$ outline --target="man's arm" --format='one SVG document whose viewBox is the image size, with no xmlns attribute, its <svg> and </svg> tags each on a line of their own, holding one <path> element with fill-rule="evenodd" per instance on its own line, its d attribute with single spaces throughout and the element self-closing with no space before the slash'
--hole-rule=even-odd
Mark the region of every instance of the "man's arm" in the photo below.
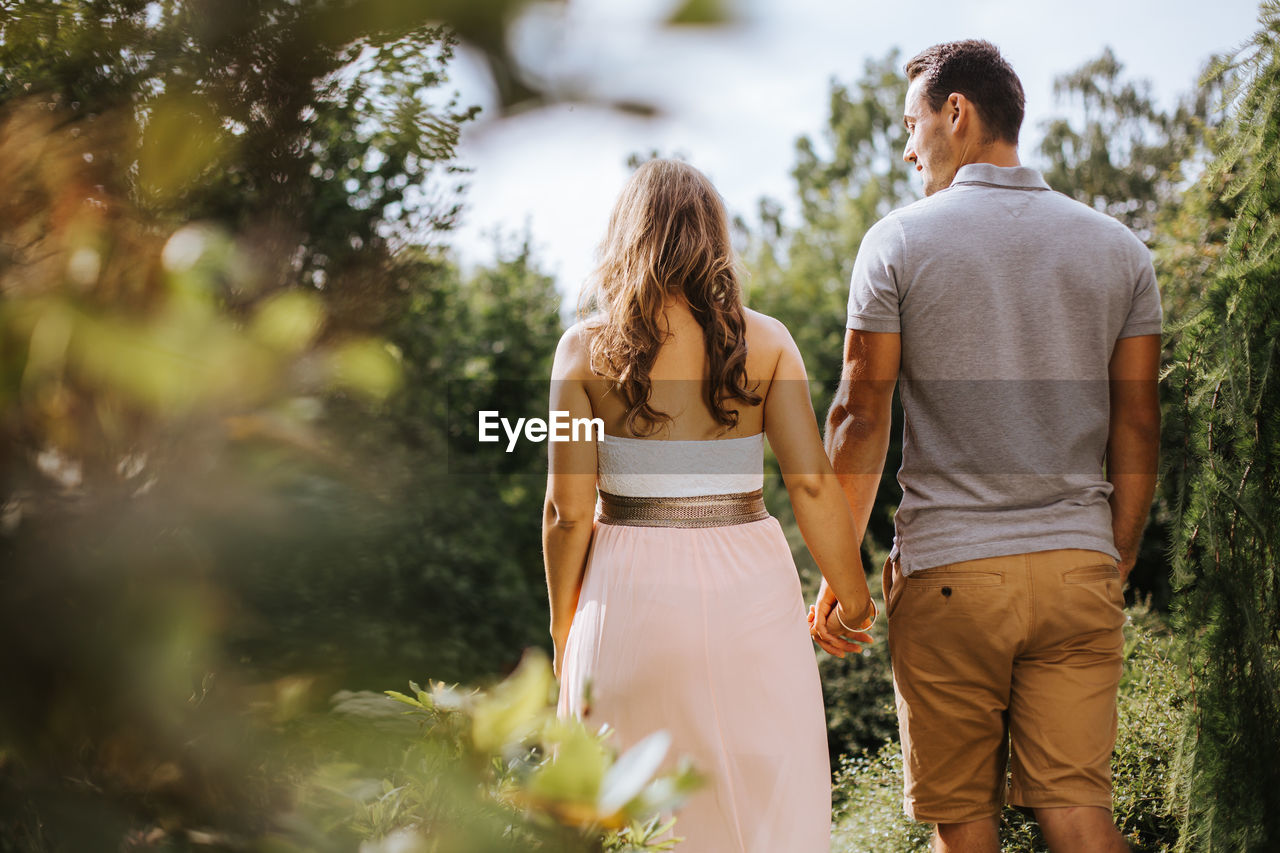
<svg viewBox="0 0 1280 853">
<path fill-rule="evenodd" d="M 854 516 L 859 543 L 863 538 L 880 481 L 887 452 L 892 415 L 892 400 L 900 364 L 900 335 L 896 333 L 878 333 L 849 329 L 846 333 L 845 351 L 841 381 L 827 418 L 825 437 L 825 447 Z"/>
<path fill-rule="evenodd" d="M 887 452 L 892 418 L 892 400 L 900 366 L 901 348 L 900 334 L 871 332 L 849 329 L 847 333 L 841 381 L 827 418 L 824 444 L 833 468 L 853 515 L 857 542 L 862 543 L 880 481 Z M 838 638 L 830 637 L 824 627 L 836 600 L 823 581 L 814 609 L 814 624 L 825 649 L 842 648 Z"/>
<path fill-rule="evenodd" d="M 1141 335 L 1118 339 L 1109 366 L 1110 390 L 1110 417 L 1106 458 L 1106 478 L 1114 486 L 1110 500 L 1114 541 L 1120 556 L 1119 564 L 1122 580 L 1127 578 L 1135 563 L 1140 542 L 1149 514 L 1157 478 L 1161 418 L 1158 393 L 1158 374 L 1161 350 L 1160 335 Z"/>
</svg>

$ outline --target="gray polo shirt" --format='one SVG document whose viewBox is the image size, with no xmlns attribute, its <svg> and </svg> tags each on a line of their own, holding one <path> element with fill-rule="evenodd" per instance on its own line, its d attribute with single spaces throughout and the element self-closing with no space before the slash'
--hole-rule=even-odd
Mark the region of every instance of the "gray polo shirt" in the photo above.
<svg viewBox="0 0 1280 853">
<path fill-rule="evenodd" d="M 1161 305 L 1149 251 L 1122 223 L 1051 189 L 1033 168 L 972 164 L 961 167 L 950 187 L 886 216 L 866 233 L 855 261 L 848 308 L 848 328 L 901 334 L 900 398 L 904 409 L 903 461 L 897 477 L 904 494 L 895 518 L 894 554 L 905 573 L 966 560 L 1062 548 L 1092 549 L 1116 556 L 1103 466 L 1109 421 L 1108 364 L 1118 338 L 1161 333 Z"/>
</svg>

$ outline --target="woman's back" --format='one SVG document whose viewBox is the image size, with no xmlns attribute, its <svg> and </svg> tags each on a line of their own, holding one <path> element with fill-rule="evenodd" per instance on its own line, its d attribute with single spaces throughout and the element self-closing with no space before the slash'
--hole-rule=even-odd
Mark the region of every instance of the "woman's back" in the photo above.
<svg viewBox="0 0 1280 853">
<path fill-rule="evenodd" d="M 674 302 L 663 311 L 661 342 L 649 365 L 649 404 L 661 417 L 646 436 L 627 427 L 628 406 L 615 382 L 596 377 L 584 381 L 593 416 L 605 420 L 605 435 L 595 446 L 599 495 L 590 552 L 563 658 L 559 712 L 612 726 L 616 745 L 626 749 L 654 731 L 665 730 L 672 738 L 669 768 L 678 756 L 691 758 L 708 782 L 679 813 L 675 833 L 687 840 L 677 849 L 700 853 L 823 853 L 829 846 L 830 784 L 821 691 L 804 617 L 804 601 L 787 539 L 762 498 L 765 411 L 782 347 L 775 342 L 777 322 L 761 314 L 744 312 L 744 385 L 758 401 L 726 400 L 733 424 L 717 418 L 709 399 L 711 367 L 702 328 L 684 303 Z"/>
<path fill-rule="evenodd" d="M 651 383 L 650 404 L 654 410 L 666 414 L 671 420 L 654 423 L 652 433 L 638 435 L 627 427 L 628 406 L 613 381 L 598 376 L 586 383 L 593 415 L 602 419 L 608 436 L 678 441 L 706 441 L 739 438 L 757 435 L 764 431 L 764 400 L 768 395 L 781 351 L 780 331 L 786 334 L 779 321 L 745 308 L 745 387 L 761 398 L 761 403 L 753 405 L 734 399 L 724 400 L 725 408 L 737 414 L 737 424 L 728 427 L 717 420 L 708 403 L 710 372 L 704 332 L 686 303 L 673 300 L 666 306 L 660 319 L 667 331 L 647 375 Z"/>
<path fill-rule="evenodd" d="M 724 205 L 704 175 L 677 161 L 653 161 L 638 168 L 614 208 L 597 272 L 585 293 L 597 314 L 565 333 L 552 371 L 551 408 L 604 421 L 602 440 L 551 444 L 543 542 L 562 712 L 610 724 L 623 749 L 659 728 L 671 733 L 673 756 L 689 755 L 708 780 L 680 813 L 676 833 L 688 839 L 679 849 L 702 853 L 826 853 L 829 841 L 830 782 L 821 693 L 790 544 L 762 498 L 764 434 L 777 457 L 806 538 L 822 546 L 815 555 L 825 572 L 835 567 L 844 601 L 870 600 L 860 571 L 852 518 L 821 446 L 800 353 L 782 323 L 744 308 Z"/>
</svg>

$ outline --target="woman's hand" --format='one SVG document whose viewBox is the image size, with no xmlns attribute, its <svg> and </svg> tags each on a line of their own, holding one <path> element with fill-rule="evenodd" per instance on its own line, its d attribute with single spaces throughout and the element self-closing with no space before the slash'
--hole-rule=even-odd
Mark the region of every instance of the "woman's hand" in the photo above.
<svg viewBox="0 0 1280 853">
<path fill-rule="evenodd" d="M 874 638 L 864 630 L 851 630 L 839 619 L 846 613 L 837 611 L 839 602 L 824 578 L 815 604 L 810 607 L 808 617 L 811 636 L 818 645 L 830 654 L 842 658 L 848 653 L 860 653 L 863 646 L 874 642 Z M 874 618 L 873 614 L 862 617 L 862 626 L 869 627 Z M 864 611 L 874 614 L 874 605 L 868 597 L 869 608 L 864 605 Z"/>
</svg>

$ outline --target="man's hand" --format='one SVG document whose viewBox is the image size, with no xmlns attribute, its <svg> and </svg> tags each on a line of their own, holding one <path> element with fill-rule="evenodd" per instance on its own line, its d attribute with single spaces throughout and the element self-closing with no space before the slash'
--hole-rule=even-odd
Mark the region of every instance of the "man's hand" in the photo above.
<svg viewBox="0 0 1280 853">
<path fill-rule="evenodd" d="M 1127 558 L 1122 556 L 1117 565 L 1120 577 L 1121 586 L 1122 588 L 1127 584 L 1128 578 L 1136 563 L 1136 557 L 1131 557 Z"/>
<path fill-rule="evenodd" d="M 831 655 L 842 658 L 848 653 L 860 653 L 863 646 L 874 642 L 874 637 L 863 631 L 850 631 L 841 624 L 836 615 L 837 599 L 824 578 L 815 603 L 809 609 L 808 620 L 811 636 L 817 644 Z"/>
</svg>

